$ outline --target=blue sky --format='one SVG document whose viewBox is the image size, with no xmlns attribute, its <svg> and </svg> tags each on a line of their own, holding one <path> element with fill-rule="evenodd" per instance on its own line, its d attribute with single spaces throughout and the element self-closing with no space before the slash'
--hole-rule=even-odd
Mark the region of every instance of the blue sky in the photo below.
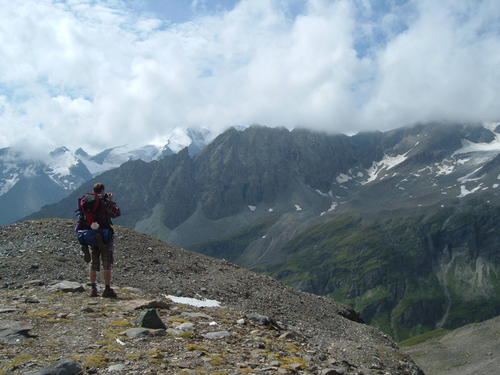
<svg viewBox="0 0 500 375">
<path fill-rule="evenodd" d="M 190 21 L 197 16 L 214 15 L 221 12 L 229 12 L 233 10 L 238 1 L 232 0 L 210 1 L 191 1 L 187 0 L 183 1 L 179 0 L 158 0 L 154 1 L 148 0 L 127 1 L 128 5 L 137 12 L 150 12 L 151 16 L 160 18 L 166 22 L 177 23 L 182 23 Z"/>
<path fill-rule="evenodd" d="M 230 126 L 257 123 L 268 126 L 307 127 L 324 131 L 352 134 L 365 130 L 386 130 L 413 123 L 431 121 L 499 121 L 500 115 L 500 2 L 496 0 L 211 0 L 178 1 L 168 0 L 0 0 L 0 147 L 13 146 L 49 150 L 62 145 L 74 149 L 82 147 L 92 153 L 117 145 L 161 144 L 176 127 L 197 126 L 206 127 L 217 133 Z M 100 136 L 88 137 L 89 131 Z"/>
</svg>

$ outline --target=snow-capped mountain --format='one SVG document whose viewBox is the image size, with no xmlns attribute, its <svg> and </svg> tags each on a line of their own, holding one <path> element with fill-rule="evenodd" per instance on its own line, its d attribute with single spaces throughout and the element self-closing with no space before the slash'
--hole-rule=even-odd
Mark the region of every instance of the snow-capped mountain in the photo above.
<svg viewBox="0 0 500 375">
<path fill-rule="evenodd" d="M 93 177 L 83 162 L 73 153 L 65 147 L 59 147 L 51 152 L 42 171 L 46 174 L 57 184 L 69 192 L 73 191 L 83 183 Z"/>
<path fill-rule="evenodd" d="M 28 150 L 8 148 L 0 149 L 0 225 L 5 225 L 37 211 L 44 205 L 54 203 L 64 198 L 84 183 L 106 171 L 116 168 L 128 161 L 139 159 L 148 162 L 161 159 L 165 156 L 174 154 L 187 147 L 190 154 L 194 155 L 202 149 L 210 140 L 211 134 L 208 129 L 200 128 L 185 128 L 177 127 L 166 139 L 166 145 L 148 145 L 138 148 L 127 146 L 120 146 L 107 149 L 95 155 L 90 155 L 81 148 L 72 151 L 63 146 L 55 149 L 47 155 L 31 155 Z"/>
<path fill-rule="evenodd" d="M 0 225 L 8 224 L 38 210 L 44 205 L 56 202 L 65 197 L 83 183 L 92 177 L 85 165 L 72 154 L 67 148 L 61 147 L 47 155 L 40 157 L 31 156 L 25 151 L 8 148 L 0 149 Z"/>
<path fill-rule="evenodd" d="M 412 128 L 395 130 L 386 134 L 386 143 L 383 147 L 383 154 L 380 160 L 374 160 L 368 168 L 357 166 L 337 175 L 333 186 L 335 205 L 355 206 L 357 202 L 362 201 L 367 211 L 370 207 L 380 206 L 382 200 L 401 207 L 423 207 L 435 204 L 447 205 L 447 201 L 462 198 L 472 194 L 488 193 L 496 197 L 500 191 L 500 175 L 496 172 L 500 163 L 500 122 L 491 122 L 480 125 L 446 126 L 417 126 Z M 368 193 L 372 194 L 377 191 L 377 200 L 366 199 Z"/>
<path fill-rule="evenodd" d="M 107 149 L 95 155 L 90 155 L 81 148 L 75 151 L 74 155 L 82 162 L 94 177 L 108 170 L 116 168 L 128 161 L 135 160 L 142 160 L 148 162 L 153 160 L 157 160 L 162 157 L 163 148 L 151 145 L 149 145 L 136 149 L 125 146 L 120 146 Z"/>
<path fill-rule="evenodd" d="M 31 179 L 43 174 L 50 178 L 51 181 L 62 190 L 72 191 L 90 178 L 92 177 L 86 167 L 65 147 L 60 147 L 50 153 L 43 158 L 39 158 L 28 155 L 24 151 L 6 148 L 0 150 L 0 196 L 6 194 L 21 181 L 24 179 Z"/>
<path fill-rule="evenodd" d="M 128 146 L 120 146 L 107 149 L 95 155 L 90 155 L 81 148 L 75 151 L 75 156 L 82 161 L 94 177 L 108 170 L 116 168 L 128 161 L 137 160 L 141 160 L 148 162 L 161 159 L 165 156 L 175 154 L 184 148 L 188 147 L 188 151 L 191 156 L 196 154 L 210 142 L 212 135 L 209 129 L 205 128 L 188 128 L 176 127 L 166 139 L 164 145 L 147 145 L 139 148 L 135 148 Z"/>
</svg>

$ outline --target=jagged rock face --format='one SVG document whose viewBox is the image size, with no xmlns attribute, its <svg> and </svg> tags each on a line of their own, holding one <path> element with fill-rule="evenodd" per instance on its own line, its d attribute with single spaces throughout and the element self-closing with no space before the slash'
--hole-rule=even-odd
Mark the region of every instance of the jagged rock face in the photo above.
<svg viewBox="0 0 500 375">
<path fill-rule="evenodd" d="M 400 340 L 439 327 L 453 328 L 463 323 L 482 320 L 495 315 L 500 311 L 497 271 L 499 263 L 494 251 L 498 244 L 498 195 L 500 168 L 500 142 L 495 126 L 422 124 L 385 133 L 375 132 L 353 136 L 320 134 L 301 129 L 291 131 L 253 126 L 242 132 L 231 129 L 222 134 L 193 158 L 187 150 L 151 163 L 131 162 L 100 176 L 99 180 L 114 192 L 123 214 L 116 223 L 140 230 L 170 242 L 268 274 L 298 289 L 331 297 L 350 304 L 367 320 Z M 69 198 L 42 210 L 33 217 L 57 216 L 71 217 L 76 196 L 90 190 L 94 181 L 90 181 Z"/>
<path fill-rule="evenodd" d="M 210 219 L 217 220 L 230 215 L 236 215 L 248 206 L 255 206 L 266 203 L 271 208 L 278 198 L 296 190 L 299 184 L 327 193 L 332 187 L 332 182 L 338 174 L 360 165 L 369 165 L 374 158 L 380 158 L 382 153 L 376 140 L 382 137 L 380 133 L 367 134 L 351 137 L 340 135 L 331 136 L 299 129 L 291 132 L 283 128 L 270 129 L 258 126 L 253 126 L 242 133 L 232 129 L 223 134 L 196 156 L 195 161 L 196 180 L 201 192 L 201 200 L 204 214 Z"/>
</svg>

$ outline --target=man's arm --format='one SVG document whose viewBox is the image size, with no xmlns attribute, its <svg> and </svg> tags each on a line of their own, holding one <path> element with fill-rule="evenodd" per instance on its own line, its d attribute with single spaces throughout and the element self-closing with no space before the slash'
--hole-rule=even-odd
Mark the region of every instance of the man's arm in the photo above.
<svg viewBox="0 0 500 375">
<path fill-rule="evenodd" d="M 111 218 L 115 218 L 120 216 L 121 214 L 120 208 L 116 205 L 117 204 L 110 199 L 109 199 L 107 203 L 107 207 L 109 208 L 109 210 Z"/>
</svg>

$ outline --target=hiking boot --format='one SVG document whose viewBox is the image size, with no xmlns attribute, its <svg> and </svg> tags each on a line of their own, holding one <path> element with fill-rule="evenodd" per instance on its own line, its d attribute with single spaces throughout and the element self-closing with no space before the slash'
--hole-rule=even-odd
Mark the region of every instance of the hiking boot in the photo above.
<svg viewBox="0 0 500 375">
<path fill-rule="evenodd" d="M 90 297 L 98 297 L 98 293 L 97 288 L 92 288 L 91 291 Z"/>
<path fill-rule="evenodd" d="M 90 263 L 91 259 L 90 250 L 89 252 L 89 247 L 87 245 L 83 245 L 82 248 L 82 250 L 84 254 L 84 260 L 86 263 Z"/>
<path fill-rule="evenodd" d="M 107 247 L 104 242 L 103 239 L 102 235 L 101 233 L 97 233 L 95 236 L 95 237 L 97 241 L 98 247 L 102 254 L 107 252 Z"/>
<path fill-rule="evenodd" d="M 113 289 L 109 288 L 111 289 L 105 289 L 103 292 L 102 297 L 107 298 L 117 298 L 117 294 L 115 293 Z"/>
</svg>

